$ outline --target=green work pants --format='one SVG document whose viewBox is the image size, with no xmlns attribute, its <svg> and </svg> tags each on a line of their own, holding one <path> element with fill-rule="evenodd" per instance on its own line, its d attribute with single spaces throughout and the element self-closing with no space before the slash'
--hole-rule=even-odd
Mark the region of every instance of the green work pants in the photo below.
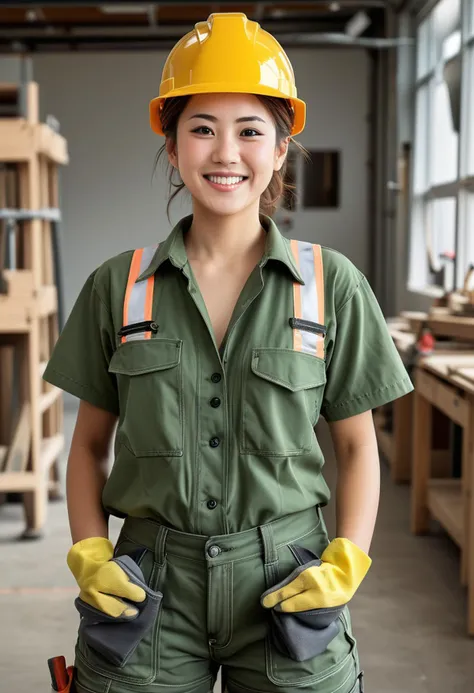
<svg viewBox="0 0 474 693">
<path fill-rule="evenodd" d="M 312 691 L 319 693 L 358 693 L 363 690 L 356 644 L 347 607 L 339 618 L 339 632 L 322 654 L 303 662 L 297 662 L 282 654 L 272 643 L 268 614 L 260 605 L 260 596 L 264 591 L 289 575 L 299 564 L 291 548 L 293 544 L 307 548 L 320 555 L 329 542 L 321 510 L 317 508 L 292 515 L 268 524 L 240 533 L 209 537 L 173 531 L 151 520 L 126 518 L 116 546 L 116 555 L 138 553 L 141 568 L 150 587 L 163 593 L 162 607 L 154 625 L 123 668 L 116 667 L 89 647 L 79 636 L 76 648 L 77 693 L 211 693 L 220 667 L 229 693 L 248 693 Z"/>
</svg>

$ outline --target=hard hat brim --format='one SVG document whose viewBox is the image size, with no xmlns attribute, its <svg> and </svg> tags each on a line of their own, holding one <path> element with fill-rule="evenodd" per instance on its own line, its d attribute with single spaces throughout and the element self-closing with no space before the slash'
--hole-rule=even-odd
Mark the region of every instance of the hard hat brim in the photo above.
<svg viewBox="0 0 474 693">
<path fill-rule="evenodd" d="M 240 88 L 236 86 L 227 84 L 201 84 L 191 87 L 187 87 L 180 89 L 176 89 L 170 92 L 165 96 L 159 96 L 151 100 L 149 105 L 150 123 L 152 130 L 159 135 L 164 136 L 161 123 L 160 114 L 161 104 L 168 98 L 196 95 L 198 94 L 225 93 L 237 93 L 270 96 L 276 98 L 286 98 L 291 104 L 294 110 L 294 122 L 291 134 L 293 136 L 297 135 L 303 131 L 306 119 L 306 103 L 300 99 L 293 97 L 286 97 L 278 90 L 263 86 L 259 87 L 258 91 L 249 92 L 248 88 Z"/>
</svg>

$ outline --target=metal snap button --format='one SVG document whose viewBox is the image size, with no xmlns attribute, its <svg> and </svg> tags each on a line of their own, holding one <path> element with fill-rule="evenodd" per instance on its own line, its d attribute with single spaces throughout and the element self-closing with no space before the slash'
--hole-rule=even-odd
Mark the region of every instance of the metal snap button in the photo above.
<svg viewBox="0 0 474 693">
<path fill-rule="evenodd" d="M 209 547 L 208 552 L 209 557 L 214 558 L 215 558 L 221 553 L 221 549 L 218 546 L 214 545 Z"/>
<path fill-rule="evenodd" d="M 220 442 L 219 438 L 215 437 L 214 437 L 210 439 L 209 444 L 211 448 L 216 448 L 219 446 Z"/>
<path fill-rule="evenodd" d="M 221 380 L 221 375 L 218 373 L 214 373 L 211 377 L 212 382 L 215 383 L 219 383 Z"/>
<path fill-rule="evenodd" d="M 217 408 L 221 405 L 221 401 L 220 398 L 216 397 L 215 397 L 211 399 L 210 402 L 211 407 L 216 408 Z"/>
<path fill-rule="evenodd" d="M 214 499 L 210 499 L 209 501 L 208 499 L 207 505 L 208 509 L 212 510 L 216 508 L 217 506 L 217 501 Z"/>
</svg>

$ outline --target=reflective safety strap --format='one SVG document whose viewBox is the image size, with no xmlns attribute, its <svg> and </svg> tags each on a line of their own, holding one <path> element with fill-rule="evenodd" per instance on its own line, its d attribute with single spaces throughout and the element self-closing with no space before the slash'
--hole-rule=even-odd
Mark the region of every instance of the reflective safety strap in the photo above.
<svg viewBox="0 0 474 693">
<path fill-rule="evenodd" d="M 322 253 L 321 246 L 298 240 L 291 240 L 291 247 L 298 268 L 305 283 L 303 286 L 298 282 L 294 281 L 294 318 L 300 319 L 320 325 L 324 325 L 324 282 Z M 315 355 L 324 359 L 324 334 L 320 334 L 310 331 L 294 329 L 294 349 Z"/>
<path fill-rule="evenodd" d="M 152 320 L 153 295 L 155 275 L 151 275 L 146 281 L 137 282 L 137 278 L 147 269 L 157 249 L 156 245 L 144 248 L 135 250 L 131 262 L 125 296 L 123 311 L 123 327 Z M 122 343 L 133 340 L 142 339 L 149 339 L 151 336 L 151 329 L 122 336 L 121 341 Z"/>
</svg>

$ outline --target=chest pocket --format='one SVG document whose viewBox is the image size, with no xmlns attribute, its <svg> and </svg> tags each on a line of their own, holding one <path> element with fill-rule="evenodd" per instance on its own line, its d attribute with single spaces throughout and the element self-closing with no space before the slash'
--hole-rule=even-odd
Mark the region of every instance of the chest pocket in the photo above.
<svg viewBox="0 0 474 693">
<path fill-rule="evenodd" d="M 149 456 L 164 456 L 177 457 L 183 455 L 184 416 L 183 411 L 182 364 L 181 362 L 182 342 L 178 340 L 153 338 L 122 343 L 114 353 L 109 366 L 109 371 L 116 374 L 119 392 L 121 414 L 118 429 L 118 434 L 123 442 L 136 457 Z"/>
<path fill-rule="evenodd" d="M 325 363 L 323 359 L 303 352 L 280 348 L 260 348 L 252 350 L 250 367 L 244 370 L 242 393 L 241 453 L 277 457 L 305 454 L 313 448 L 315 438 L 313 428 L 319 416 L 326 380 Z"/>
</svg>

